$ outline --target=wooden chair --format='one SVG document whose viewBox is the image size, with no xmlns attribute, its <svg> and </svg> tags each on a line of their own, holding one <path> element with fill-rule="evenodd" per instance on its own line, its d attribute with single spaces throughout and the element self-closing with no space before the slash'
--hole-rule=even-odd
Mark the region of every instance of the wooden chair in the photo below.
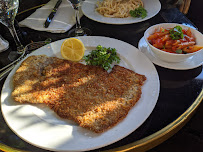
<svg viewBox="0 0 203 152">
<path fill-rule="evenodd" d="M 182 3 L 181 3 L 179 8 L 180 12 L 184 13 L 182 14 L 187 14 L 190 6 L 191 0 L 182 0 Z"/>
</svg>

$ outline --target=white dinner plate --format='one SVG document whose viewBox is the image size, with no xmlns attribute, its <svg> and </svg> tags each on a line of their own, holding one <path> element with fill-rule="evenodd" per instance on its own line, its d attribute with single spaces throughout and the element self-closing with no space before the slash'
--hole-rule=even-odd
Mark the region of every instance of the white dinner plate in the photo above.
<svg viewBox="0 0 203 152">
<path fill-rule="evenodd" d="M 11 71 L 6 80 L 2 89 L 1 98 L 1 103 L 2 113 L 7 124 L 13 131 L 15 133 L 24 140 L 31 144 L 44 149 L 55 151 L 85 151 L 99 148 L 113 143 L 125 137 L 137 129 L 149 116 L 154 108 L 158 98 L 160 86 L 159 79 L 156 69 L 149 59 L 135 47 L 125 42 L 111 38 L 94 36 L 88 36 L 84 37 L 78 37 L 84 44 L 86 48 L 86 53 L 88 53 L 98 45 L 103 45 L 101 46 L 116 48 L 121 58 L 121 62 L 120 65 L 135 71 L 136 72 L 145 75 L 147 79 L 142 88 L 142 95 L 140 99 L 130 111 L 126 118 L 114 127 L 105 132 L 100 134 L 94 133 L 86 129 L 80 127 L 73 122 L 66 119 L 59 118 L 55 113 L 43 104 L 21 104 L 14 101 L 11 97 L 11 93 L 13 90 L 13 81 L 12 83 L 13 76 L 20 65 L 22 61 Z M 60 48 L 64 39 L 47 45 L 37 50 L 28 56 L 44 54 L 48 56 L 55 56 L 61 59 Z"/>
<path fill-rule="evenodd" d="M 179 70 L 186 70 L 195 68 L 201 66 L 203 63 L 203 51 L 200 52 L 191 57 L 186 60 L 182 62 L 176 62 L 178 63 L 170 62 L 166 62 L 156 57 L 152 51 L 150 49 L 144 38 L 145 37 L 142 37 L 139 42 L 138 46 L 139 50 L 143 53 L 155 64 L 165 68 Z"/>
<path fill-rule="evenodd" d="M 131 17 L 125 18 L 111 18 L 105 17 L 97 12 L 95 9 L 97 4 L 97 1 L 100 1 L 98 0 L 87 0 L 83 2 L 82 7 L 83 14 L 89 18 L 95 21 L 108 24 L 129 24 L 141 22 L 149 19 L 156 15 L 160 10 L 161 8 L 161 4 L 159 0 L 142 0 L 144 4 L 144 7 L 147 11 L 147 15 L 146 17 L 142 19 L 143 18 L 135 18 Z"/>
</svg>

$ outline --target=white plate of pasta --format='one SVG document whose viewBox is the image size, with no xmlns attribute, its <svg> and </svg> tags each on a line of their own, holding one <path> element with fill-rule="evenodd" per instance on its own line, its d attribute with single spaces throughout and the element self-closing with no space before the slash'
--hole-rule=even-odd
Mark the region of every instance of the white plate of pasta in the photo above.
<svg viewBox="0 0 203 152">
<path fill-rule="evenodd" d="M 161 8 L 161 4 L 159 0 L 87 0 L 83 2 L 82 9 L 84 15 L 93 20 L 99 22 L 109 24 L 129 24 L 141 22 L 149 19 L 155 16 L 159 12 Z M 147 13 L 146 17 L 142 18 L 143 17 L 132 17 L 128 11 L 133 10 L 139 7 L 140 6 L 142 6 L 147 12 Z"/>
</svg>

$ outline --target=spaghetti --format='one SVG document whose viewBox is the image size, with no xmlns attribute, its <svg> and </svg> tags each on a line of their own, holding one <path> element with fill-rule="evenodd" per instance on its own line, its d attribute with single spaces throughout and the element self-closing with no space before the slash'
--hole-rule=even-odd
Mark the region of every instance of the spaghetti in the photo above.
<svg viewBox="0 0 203 152">
<path fill-rule="evenodd" d="M 102 2 L 98 2 L 98 7 L 96 9 L 97 12 L 106 17 L 117 18 L 126 18 L 132 15 L 129 14 L 130 10 L 134 10 L 141 6 L 143 7 L 143 2 L 140 0 L 103 0 Z"/>
</svg>

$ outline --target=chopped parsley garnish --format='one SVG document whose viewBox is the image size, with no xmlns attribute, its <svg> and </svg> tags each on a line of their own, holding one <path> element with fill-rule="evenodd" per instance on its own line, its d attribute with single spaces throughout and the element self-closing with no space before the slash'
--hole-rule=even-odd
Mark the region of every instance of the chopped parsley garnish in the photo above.
<svg viewBox="0 0 203 152">
<path fill-rule="evenodd" d="M 178 26 L 173 27 L 175 28 L 170 29 L 170 31 L 169 31 L 171 39 L 176 40 L 184 38 L 183 37 L 182 27 Z"/>
<path fill-rule="evenodd" d="M 180 49 L 179 49 L 175 51 L 177 54 L 186 54 L 188 53 Z"/>
<path fill-rule="evenodd" d="M 147 16 L 147 12 L 146 9 L 145 9 L 141 6 L 138 7 L 138 8 L 134 10 L 130 10 L 130 12 L 129 12 L 132 17 L 137 17 L 137 18 L 141 17 L 142 19 L 146 17 Z"/>
<path fill-rule="evenodd" d="M 175 51 L 177 54 L 182 54 L 184 52 L 180 49 L 179 49 Z"/>
<path fill-rule="evenodd" d="M 48 44 L 52 42 L 52 39 L 51 38 L 47 38 L 45 41 L 46 44 Z"/>
<path fill-rule="evenodd" d="M 83 58 L 88 66 L 89 65 L 99 66 L 106 70 L 108 70 L 112 68 L 111 65 L 114 62 L 118 63 L 120 62 L 120 58 L 117 55 L 116 49 L 114 48 L 112 48 L 108 47 L 110 48 L 103 47 L 100 45 L 99 44 L 96 48 L 96 50 L 92 50 L 91 53 L 83 57 Z"/>
</svg>

